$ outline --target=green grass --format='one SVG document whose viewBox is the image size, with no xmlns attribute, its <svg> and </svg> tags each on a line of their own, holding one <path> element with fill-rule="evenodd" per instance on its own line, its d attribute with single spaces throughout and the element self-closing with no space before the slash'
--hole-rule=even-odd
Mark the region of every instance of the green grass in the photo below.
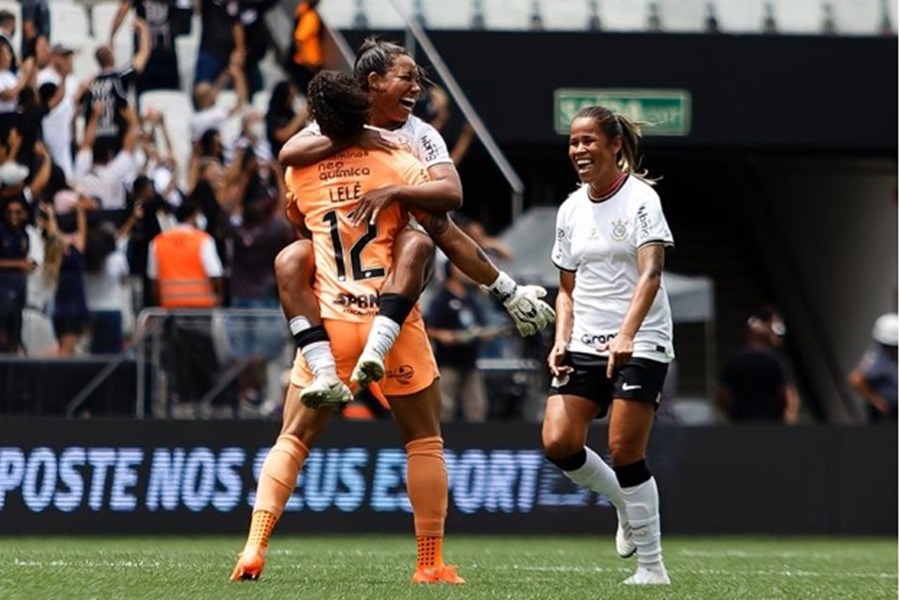
<svg viewBox="0 0 900 600">
<path fill-rule="evenodd" d="M 209 599 L 251 598 L 255 600 L 372 599 L 601 599 L 813 599 L 817 600 L 898 598 L 897 540 L 848 538 L 664 538 L 665 557 L 673 584 L 664 588 L 629 588 L 618 583 L 632 572 L 633 560 L 621 560 L 614 554 L 612 538 L 508 537 L 450 537 L 444 551 L 468 582 L 466 586 L 414 586 L 408 583 L 414 559 L 414 541 L 407 536 L 276 537 L 270 547 L 266 570 L 261 581 L 234 583 L 227 581 L 243 538 L 0 538 L 0 597 L 4 599 Z"/>
</svg>

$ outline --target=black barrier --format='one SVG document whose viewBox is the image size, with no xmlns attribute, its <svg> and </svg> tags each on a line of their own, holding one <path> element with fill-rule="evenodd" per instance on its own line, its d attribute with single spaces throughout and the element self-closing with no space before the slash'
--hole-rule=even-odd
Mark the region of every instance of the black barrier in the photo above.
<svg viewBox="0 0 900 600">
<path fill-rule="evenodd" d="M 248 524 L 259 469 L 279 426 L 270 422 L 78 420 L 4 420 L 0 424 L 0 534 L 221 533 L 241 535 Z M 656 427 L 648 458 L 659 482 L 665 531 L 674 534 L 896 534 L 897 524 L 897 428 L 767 427 L 722 428 Z M 451 490 L 448 531 L 463 533 L 551 533 L 584 534 L 613 531 L 616 514 L 605 499 L 574 486 L 544 459 L 539 448 L 539 426 L 531 424 L 497 423 L 486 425 L 446 425 L 444 433 Z M 411 512 L 405 492 L 405 454 L 391 424 L 335 422 L 311 454 L 278 529 L 281 533 L 392 532 L 412 530 Z M 604 428 L 594 430 L 591 444 L 603 448 Z"/>
</svg>

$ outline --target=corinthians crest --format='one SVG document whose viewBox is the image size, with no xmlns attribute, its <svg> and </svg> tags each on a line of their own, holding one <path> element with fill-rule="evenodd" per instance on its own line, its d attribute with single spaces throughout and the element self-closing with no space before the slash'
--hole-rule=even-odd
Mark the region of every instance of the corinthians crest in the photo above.
<svg viewBox="0 0 900 600">
<path fill-rule="evenodd" d="M 625 222 L 622 220 L 614 220 L 612 223 L 612 231 L 611 236 L 613 240 L 617 242 L 621 242 L 625 240 L 627 236 L 627 230 Z"/>
</svg>

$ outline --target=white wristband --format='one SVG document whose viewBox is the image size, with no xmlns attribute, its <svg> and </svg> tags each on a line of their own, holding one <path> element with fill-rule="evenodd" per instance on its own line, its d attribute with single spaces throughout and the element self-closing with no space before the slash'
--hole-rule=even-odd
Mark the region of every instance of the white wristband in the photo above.
<svg viewBox="0 0 900 600">
<path fill-rule="evenodd" d="M 517 284 L 509 275 L 504 272 L 500 271 L 496 279 L 488 288 L 491 294 L 496 298 L 502 302 L 505 301 L 514 294 Z"/>
</svg>

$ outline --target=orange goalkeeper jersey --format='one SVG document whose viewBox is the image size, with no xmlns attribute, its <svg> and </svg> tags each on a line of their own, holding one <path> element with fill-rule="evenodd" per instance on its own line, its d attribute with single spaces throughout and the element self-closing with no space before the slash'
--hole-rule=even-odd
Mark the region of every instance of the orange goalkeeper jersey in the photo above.
<svg viewBox="0 0 900 600">
<path fill-rule="evenodd" d="M 393 185 L 415 185 L 430 181 L 425 168 L 414 155 L 404 151 L 369 151 L 356 148 L 349 148 L 313 165 L 288 169 L 285 178 L 289 193 L 287 215 L 296 224 L 303 225 L 311 232 L 315 253 L 316 275 L 313 287 L 319 299 L 322 318 L 359 322 L 368 321 L 377 314 L 380 289 L 391 264 L 394 236 L 409 223 L 409 213 L 397 202 L 380 212 L 376 223 L 352 227 L 347 216 L 367 191 Z"/>
</svg>

